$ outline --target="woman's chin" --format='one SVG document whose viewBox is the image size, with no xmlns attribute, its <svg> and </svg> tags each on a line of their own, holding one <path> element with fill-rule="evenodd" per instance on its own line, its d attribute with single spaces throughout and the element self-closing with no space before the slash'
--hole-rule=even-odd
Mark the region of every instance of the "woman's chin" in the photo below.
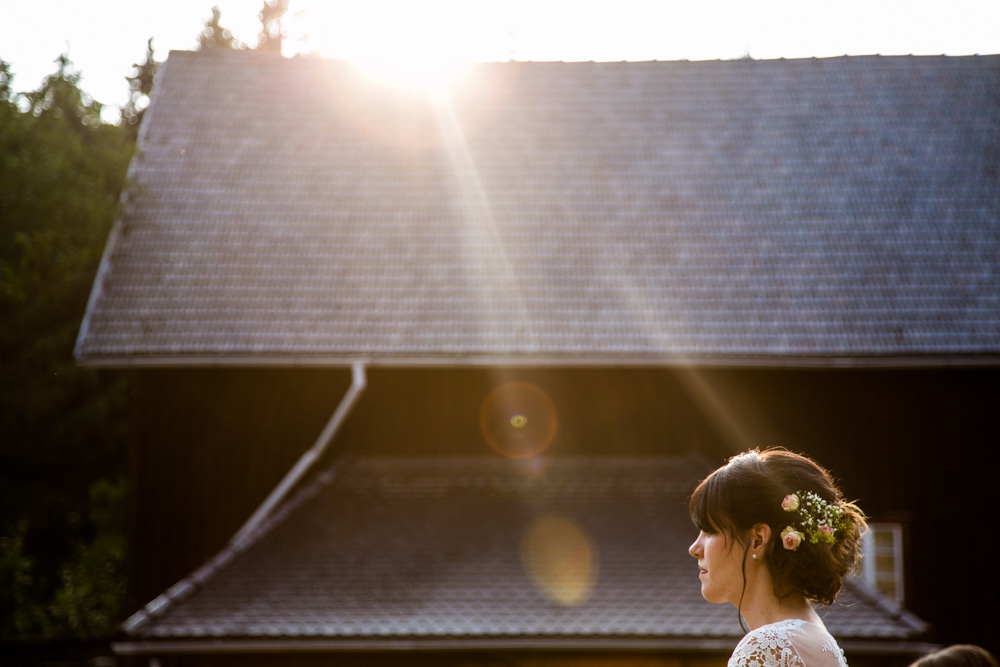
<svg viewBox="0 0 1000 667">
<path fill-rule="evenodd" d="M 728 600 L 710 590 L 707 590 L 703 585 L 701 592 L 704 599 L 708 602 L 715 604 L 719 604 L 723 603 L 728 602 Z"/>
</svg>

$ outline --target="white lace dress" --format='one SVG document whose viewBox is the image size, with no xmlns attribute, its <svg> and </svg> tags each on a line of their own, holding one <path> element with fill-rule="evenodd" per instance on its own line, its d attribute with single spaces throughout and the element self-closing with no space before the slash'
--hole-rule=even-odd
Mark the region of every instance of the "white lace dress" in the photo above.
<svg viewBox="0 0 1000 667">
<path fill-rule="evenodd" d="M 843 653 L 836 641 L 823 626 L 797 619 L 787 619 L 755 629 L 744 636 L 737 646 L 728 663 L 728 667 L 846 667 L 847 663 Z"/>
</svg>

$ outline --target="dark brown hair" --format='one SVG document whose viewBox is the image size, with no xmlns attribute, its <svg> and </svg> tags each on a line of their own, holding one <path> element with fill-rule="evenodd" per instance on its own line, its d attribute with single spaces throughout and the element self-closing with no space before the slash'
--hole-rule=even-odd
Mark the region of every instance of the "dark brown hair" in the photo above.
<svg viewBox="0 0 1000 667">
<path fill-rule="evenodd" d="M 960 644 L 947 647 L 923 657 L 912 663 L 910 667 L 998 667 L 998 662 L 992 654 L 978 646 L 967 644 Z"/>
<path fill-rule="evenodd" d="M 780 448 L 763 451 L 751 450 L 732 457 L 727 463 L 699 483 L 690 498 L 690 514 L 695 526 L 707 533 L 720 533 L 741 547 L 748 548 L 750 529 L 761 522 L 770 526 L 771 536 L 763 554 L 763 562 L 768 567 L 774 582 L 774 593 L 782 598 L 800 591 L 808 599 L 830 605 L 841 591 L 844 577 L 854 569 L 860 557 L 861 538 L 867 526 L 863 513 L 852 503 L 846 501 L 829 472 L 809 458 Z M 837 532 L 833 543 L 803 541 L 796 550 L 786 550 L 779 535 L 791 522 L 789 514 L 782 509 L 781 503 L 785 496 L 796 492 L 812 492 L 827 502 L 839 506 L 849 520 L 847 529 Z"/>
</svg>

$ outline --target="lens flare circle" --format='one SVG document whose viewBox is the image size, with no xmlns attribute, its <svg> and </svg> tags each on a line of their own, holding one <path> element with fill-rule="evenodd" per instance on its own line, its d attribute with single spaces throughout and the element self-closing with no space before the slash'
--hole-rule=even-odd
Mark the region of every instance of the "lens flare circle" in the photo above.
<svg viewBox="0 0 1000 667">
<path fill-rule="evenodd" d="M 513 459 L 527 459 L 539 455 L 550 446 L 558 430 L 558 419 L 555 405 L 546 393 L 533 384 L 525 382 L 508 382 L 497 387 L 485 398 L 480 411 L 480 431 L 490 447 L 503 456 Z"/>
<path fill-rule="evenodd" d="M 592 595 L 598 578 L 598 551 L 595 544 L 573 519 L 556 515 L 548 515 L 536 519 L 523 535 L 520 550 L 523 568 L 536 589 L 548 599 L 557 604 L 568 607 L 578 606 L 586 602 Z"/>
</svg>

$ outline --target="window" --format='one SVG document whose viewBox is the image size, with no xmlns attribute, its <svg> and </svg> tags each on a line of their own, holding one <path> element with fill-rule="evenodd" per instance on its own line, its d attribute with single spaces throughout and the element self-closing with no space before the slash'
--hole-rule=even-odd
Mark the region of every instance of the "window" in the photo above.
<svg viewBox="0 0 1000 667">
<path fill-rule="evenodd" d="M 900 523 L 869 523 L 869 530 L 865 536 L 863 548 L 865 553 L 862 559 L 861 577 L 867 584 L 881 593 L 887 598 L 901 605 L 904 603 L 903 558 L 903 529 Z"/>
</svg>

